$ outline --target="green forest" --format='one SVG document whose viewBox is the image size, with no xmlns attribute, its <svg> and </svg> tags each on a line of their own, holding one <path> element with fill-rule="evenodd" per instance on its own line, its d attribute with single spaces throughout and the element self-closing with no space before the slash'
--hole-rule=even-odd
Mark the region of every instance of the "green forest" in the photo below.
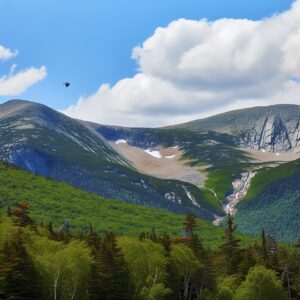
<svg viewBox="0 0 300 300">
<path fill-rule="evenodd" d="M 183 231 L 181 235 L 171 237 L 167 232 L 158 234 L 153 226 L 148 232 L 142 232 L 137 236 L 116 235 L 111 231 L 99 234 L 91 223 L 88 232 L 73 232 L 67 221 L 57 230 L 51 222 L 39 227 L 31 216 L 29 205 L 21 203 L 7 209 L 6 213 L 2 213 L 0 221 L 0 293 L 1 299 L 29 299 L 33 300 L 54 299 L 103 299 L 107 300 L 138 299 L 153 300 L 158 299 L 253 300 L 269 300 L 300 299 L 300 258 L 299 243 L 292 247 L 278 244 L 275 238 L 262 231 L 260 240 L 243 247 L 235 234 L 236 228 L 233 219 L 229 214 L 226 227 L 223 232 L 222 243 L 215 249 L 208 248 L 197 233 L 199 225 L 195 216 L 187 214 L 182 225 Z"/>
</svg>

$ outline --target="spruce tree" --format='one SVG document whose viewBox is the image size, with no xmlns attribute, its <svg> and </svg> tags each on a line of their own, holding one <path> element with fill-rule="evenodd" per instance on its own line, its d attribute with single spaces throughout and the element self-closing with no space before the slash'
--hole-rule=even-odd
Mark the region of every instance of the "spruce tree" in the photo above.
<svg viewBox="0 0 300 300">
<path fill-rule="evenodd" d="M 94 247 L 94 256 L 95 262 L 92 271 L 92 279 L 89 290 L 90 296 L 89 300 L 99 300 L 103 299 L 110 300 L 126 300 L 132 299 L 130 292 L 131 288 L 128 269 L 121 250 L 117 245 L 115 236 L 112 232 L 107 234 L 101 241 L 99 251 Z"/>
<path fill-rule="evenodd" d="M 41 279 L 38 273 L 33 264 L 28 256 L 21 237 L 21 231 L 19 230 L 13 237 L 11 241 L 7 241 L 4 243 L 3 254 L 5 263 L 2 266 L 0 272 L 2 276 L 2 280 L 3 286 L 2 291 L 3 295 L 3 299 L 12 300 L 39 300 L 43 299 Z"/>
<path fill-rule="evenodd" d="M 192 215 L 193 214 L 188 214 L 185 219 L 184 224 L 183 222 L 185 234 L 189 237 L 191 237 L 194 233 L 194 232 L 197 227 L 197 223 L 196 216 Z"/>
<path fill-rule="evenodd" d="M 226 234 L 222 237 L 225 239 L 225 244 L 221 245 L 219 249 L 225 260 L 225 266 L 224 266 L 227 274 L 230 275 L 237 274 L 239 267 L 239 266 L 241 259 L 241 252 L 239 244 L 241 239 L 237 239 L 234 237 L 234 233 L 237 227 L 238 226 L 234 226 L 233 218 L 229 213 L 228 217 L 227 226 L 225 233 Z"/>
</svg>

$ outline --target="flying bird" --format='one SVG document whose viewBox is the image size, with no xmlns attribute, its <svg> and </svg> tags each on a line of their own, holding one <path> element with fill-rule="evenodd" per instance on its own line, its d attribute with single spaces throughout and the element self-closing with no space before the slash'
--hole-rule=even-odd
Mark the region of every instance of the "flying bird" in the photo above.
<svg viewBox="0 0 300 300">
<path fill-rule="evenodd" d="M 64 85 L 66 88 L 70 86 L 70 83 L 68 82 L 64 82 Z"/>
</svg>

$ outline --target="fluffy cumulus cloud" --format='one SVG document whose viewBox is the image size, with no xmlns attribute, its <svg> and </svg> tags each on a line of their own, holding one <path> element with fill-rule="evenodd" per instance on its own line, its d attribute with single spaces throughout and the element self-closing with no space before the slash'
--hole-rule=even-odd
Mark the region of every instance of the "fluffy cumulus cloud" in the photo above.
<svg viewBox="0 0 300 300">
<path fill-rule="evenodd" d="M 88 97 L 81 97 L 77 103 L 64 111 L 67 115 L 100 123 L 136 126 L 154 126 L 172 124 L 210 115 L 223 111 L 257 105 L 265 105 L 277 103 L 300 103 L 300 0 L 297 0 L 288 11 L 257 21 L 245 19 L 221 19 L 211 22 L 205 19 L 197 20 L 178 19 L 164 28 L 157 28 L 153 35 L 146 40 L 141 46 L 133 49 L 132 57 L 136 60 L 139 68 L 138 72 L 134 77 L 122 79 L 113 86 L 101 85 L 96 93 Z"/>
<path fill-rule="evenodd" d="M 18 50 L 15 50 L 13 51 L 7 48 L 6 48 L 0 44 L 0 60 L 5 61 L 3 60 L 7 60 L 14 56 L 18 55 Z"/>
<path fill-rule="evenodd" d="M 13 69 L 15 69 L 16 65 L 13 65 L 9 75 L 3 75 L 0 79 L 0 96 L 16 96 L 21 94 L 25 91 L 30 87 L 40 81 L 44 79 L 47 75 L 46 67 L 42 66 L 39 68 L 32 67 L 22 70 L 15 74 Z"/>
<path fill-rule="evenodd" d="M 11 67 L 8 75 L 0 75 L 0 96 L 18 96 L 24 92 L 30 87 L 40 81 L 44 79 L 47 75 L 46 67 L 42 66 L 39 68 L 31 67 L 21 70 L 16 73 L 17 64 L 13 64 Z M 0 45 L 0 61 L 4 61 L 9 59 L 19 54 L 17 49 L 13 51 Z"/>
</svg>

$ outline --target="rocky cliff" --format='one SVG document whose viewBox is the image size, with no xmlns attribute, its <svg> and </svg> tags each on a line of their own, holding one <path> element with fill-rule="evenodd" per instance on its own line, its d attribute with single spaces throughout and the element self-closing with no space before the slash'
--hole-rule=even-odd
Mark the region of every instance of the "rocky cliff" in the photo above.
<svg viewBox="0 0 300 300">
<path fill-rule="evenodd" d="M 180 125 L 186 127 L 196 130 L 210 130 L 225 133 L 239 137 L 241 146 L 258 150 L 261 149 L 272 152 L 291 152 L 296 153 L 300 152 L 300 106 L 296 105 L 274 105 L 272 106 L 251 108 L 233 111 L 204 119 L 191 122 L 186 124 Z"/>
</svg>

